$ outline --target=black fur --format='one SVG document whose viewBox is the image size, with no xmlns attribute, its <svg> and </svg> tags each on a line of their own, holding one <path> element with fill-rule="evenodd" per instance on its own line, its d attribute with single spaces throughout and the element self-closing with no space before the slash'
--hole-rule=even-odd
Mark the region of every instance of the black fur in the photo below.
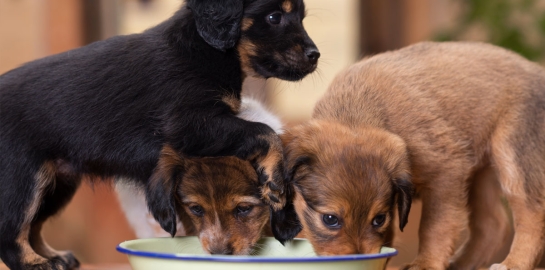
<svg viewBox="0 0 545 270">
<path fill-rule="evenodd" d="M 414 191 L 413 185 L 410 179 L 393 179 L 393 190 L 397 197 L 398 212 L 399 218 L 399 227 L 402 232 L 408 221 L 408 218 L 412 202 L 412 199 Z"/>
<path fill-rule="evenodd" d="M 253 55 L 248 65 L 257 72 L 253 75 L 299 80 L 316 68 L 316 59 L 309 59 L 308 54 L 302 53 L 297 64 L 270 62 L 272 55 L 259 55 L 274 52 L 284 55 L 286 44 L 300 45 L 305 52 L 316 48 L 302 27 L 300 12 L 288 13 L 281 26 L 266 25 L 264 15 L 281 10 L 282 0 L 190 0 L 173 17 L 163 23 L 140 34 L 115 37 L 77 49 L 31 62 L 0 76 L 0 200 L 0 258 L 12 269 L 36 269 L 58 264 L 58 258 L 47 258 L 49 263 L 32 266 L 24 263 L 22 249 L 16 241 L 24 226 L 34 226 L 55 214 L 67 204 L 79 185 L 83 174 L 96 178 L 119 177 L 132 180 L 144 187 L 149 186 L 149 180 L 156 168 L 163 146 L 169 145 L 182 156 L 234 156 L 251 161 L 259 168 L 258 160 L 270 150 L 270 138 L 280 141 L 271 128 L 263 124 L 238 119 L 231 107 L 221 99 L 228 96 L 239 99 L 244 73 L 237 45 L 239 38 L 249 40 L 256 45 L 258 55 Z M 162 190 L 158 186 L 146 193 L 156 195 L 147 202 L 155 217 L 160 217 L 161 226 L 172 234 L 175 232 L 172 200 L 162 193 L 168 193 L 173 183 L 166 181 Z M 24 217 L 39 186 L 47 184 L 35 216 Z M 36 179 L 37 174 L 45 165 L 53 163 L 54 182 Z M 254 25 L 244 33 L 239 30 L 242 16 L 253 18 Z M 298 39 L 287 38 L 277 47 L 270 41 L 282 38 L 283 32 Z M 34 220 L 32 224 L 25 224 L 25 218 Z M 63 267 L 71 268 L 74 263 L 67 262 Z M 302 6 L 302 0 L 293 0 L 298 6 Z M 275 169 L 282 172 L 282 164 L 278 164 Z M 276 172 L 272 177 L 281 178 L 281 173 Z M 274 65 L 267 69 L 265 62 Z"/>
<path fill-rule="evenodd" d="M 223 51 L 234 47 L 240 36 L 241 29 L 240 28 L 243 12 L 243 1 L 239 0 L 220 1 L 216 0 L 187 0 L 187 6 L 195 15 L 195 21 L 197 30 L 206 42 L 215 48 Z"/>
<path fill-rule="evenodd" d="M 296 182 L 296 177 L 303 177 L 311 167 L 313 159 L 307 156 L 302 156 L 295 159 L 292 164 L 287 164 L 284 166 L 285 170 L 285 178 L 287 179 L 288 185 L 286 189 L 287 194 L 286 195 L 287 200 L 286 205 L 281 211 L 271 211 L 271 229 L 275 238 L 283 244 L 287 241 L 291 240 L 296 237 L 298 233 L 302 231 L 302 225 L 297 214 L 293 203 L 295 192 L 293 189 Z"/>
<path fill-rule="evenodd" d="M 287 201 L 286 205 L 282 210 L 278 211 L 271 211 L 270 220 L 271 226 L 271 230 L 274 236 L 277 240 L 283 244 L 287 241 L 292 240 L 302 229 L 302 225 L 296 212 L 293 203 L 293 196 L 292 191 L 289 192 L 292 193 L 287 195 Z M 292 190 L 289 187 L 288 190 Z"/>
</svg>

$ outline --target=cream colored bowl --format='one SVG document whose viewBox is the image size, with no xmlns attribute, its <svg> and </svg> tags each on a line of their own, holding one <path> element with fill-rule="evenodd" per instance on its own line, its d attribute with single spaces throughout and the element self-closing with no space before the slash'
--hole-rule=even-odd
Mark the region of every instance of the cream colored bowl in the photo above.
<svg viewBox="0 0 545 270">
<path fill-rule="evenodd" d="M 254 256 L 207 255 L 202 249 L 198 238 L 193 236 L 186 237 L 142 239 L 127 241 L 118 245 L 117 250 L 128 255 L 133 270 L 189 270 L 193 269 L 200 270 L 278 270 L 342 270 L 380 270 L 384 269 L 388 258 L 396 255 L 397 251 L 392 248 L 383 247 L 380 254 L 329 256 L 316 256 L 310 243 L 303 239 L 296 239 L 283 246 L 272 237 L 267 237 L 260 240 Z"/>
</svg>

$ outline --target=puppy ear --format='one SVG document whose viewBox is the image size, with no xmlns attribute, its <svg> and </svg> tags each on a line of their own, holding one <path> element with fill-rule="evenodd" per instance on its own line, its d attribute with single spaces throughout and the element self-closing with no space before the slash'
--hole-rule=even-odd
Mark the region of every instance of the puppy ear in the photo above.
<svg viewBox="0 0 545 270">
<path fill-rule="evenodd" d="M 280 136 L 282 140 L 285 151 L 284 177 L 288 184 L 286 188 L 287 195 L 286 196 L 287 200 L 286 205 L 283 209 L 276 211 L 271 210 L 270 220 L 272 233 L 277 240 L 283 244 L 287 241 L 293 239 L 302 229 L 302 225 L 296 213 L 293 200 L 295 195 L 294 186 L 297 178 L 302 177 L 310 172 L 310 168 L 311 158 L 306 154 L 308 154 L 299 142 L 299 138 L 294 134 L 300 134 L 296 132 L 286 132 Z"/>
<path fill-rule="evenodd" d="M 286 205 L 283 209 L 276 211 L 271 210 L 271 215 L 270 219 L 271 223 L 271 229 L 274 236 L 277 240 L 283 244 L 287 241 L 293 239 L 302 229 L 302 225 L 296 213 L 294 205 L 294 189 L 295 175 L 299 176 L 301 171 L 307 171 L 310 160 L 307 156 L 302 156 L 292 161 L 291 159 L 285 159 L 287 162 L 286 166 L 285 179 L 287 179 L 288 185 L 286 189 L 287 194 L 286 196 L 287 200 Z"/>
<path fill-rule="evenodd" d="M 284 208 L 278 211 L 274 211 L 271 207 L 270 217 L 271 229 L 273 234 L 275 238 L 284 245 L 286 241 L 291 240 L 302 230 L 302 226 L 298 217 L 295 211 L 293 200 L 293 194 L 290 187 L 288 191 L 286 204 Z"/>
<path fill-rule="evenodd" d="M 243 12 L 243 0 L 188 0 L 187 5 L 193 13 L 197 28 L 197 30 L 202 38 L 210 45 L 219 50 L 223 51 L 234 47 L 240 36 L 240 28 Z"/>
<path fill-rule="evenodd" d="M 157 165 L 146 187 L 146 194 L 148 209 L 163 229 L 174 237 L 177 230 L 177 222 L 176 201 L 177 188 L 179 184 L 177 179 L 181 179 L 181 174 L 183 170 L 183 160 L 173 149 L 167 146 L 163 148 Z"/>
<path fill-rule="evenodd" d="M 394 184 L 394 190 L 397 196 L 397 201 L 399 217 L 399 225 L 401 232 L 403 229 L 407 223 L 412 201 L 412 198 L 414 191 L 412 182 L 410 181 L 410 177 L 406 177 L 393 180 Z"/>
</svg>

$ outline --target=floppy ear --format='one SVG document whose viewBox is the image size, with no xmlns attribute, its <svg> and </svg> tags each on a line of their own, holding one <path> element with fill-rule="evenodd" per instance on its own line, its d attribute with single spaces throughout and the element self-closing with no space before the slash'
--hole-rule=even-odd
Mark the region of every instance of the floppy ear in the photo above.
<svg viewBox="0 0 545 270">
<path fill-rule="evenodd" d="M 282 209 L 276 212 L 271 210 L 271 215 L 270 219 L 272 232 L 276 239 L 283 244 L 287 241 L 293 239 L 302 229 L 302 225 L 296 213 L 294 205 L 295 187 L 297 180 L 310 172 L 312 158 L 303 144 L 301 137 L 303 133 L 309 133 L 307 127 L 299 126 L 288 130 L 284 133 L 280 135 L 284 148 L 284 170 L 284 179 L 286 179 L 287 185 L 286 206 Z"/>
<path fill-rule="evenodd" d="M 224 51 L 234 47 L 240 36 L 240 28 L 243 12 L 243 0 L 188 0 L 187 5 L 191 10 L 193 12 L 198 32 L 203 39 L 210 45 L 219 50 Z"/>
<path fill-rule="evenodd" d="M 397 201 L 399 217 L 399 225 L 401 232 L 403 229 L 407 223 L 412 201 L 412 197 L 414 192 L 413 185 L 411 181 L 409 176 L 399 179 L 394 179 L 393 182 L 394 190 L 397 196 Z"/>
<path fill-rule="evenodd" d="M 293 202 L 293 194 L 290 186 L 287 196 L 287 201 L 285 206 L 282 210 L 274 211 L 271 206 L 270 213 L 270 217 L 271 229 L 274 236 L 278 241 L 284 245 L 286 241 L 292 240 L 302 229 L 302 226 L 296 213 Z"/>
<path fill-rule="evenodd" d="M 286 170 L 284 174 L 288 184 L 286 190 L 287 194 L 286 196 L 287 200 L 286 205 L 283 209 L 276 211 L 271 210 L 271 214 L 270 218 L 271 224 L 271 229 L 275 238 L 283 244 L 287 241 L 293 239 L 302 229 L 302 225 L 296 213 L 293 200 L 295 195 L 294 191 L 295 177 L 297 173 L 305 172 L 310 164 L 311 158 L 304 156 L 293 159 L 288 157 L 284 160 L 286 161 L 285 168 Z"/>
<path fill-rule="evenodd" d="M 163 229 L 174 237 L 177 230 L 176 193 L 178 185 L 178 179 L 181 179 L 181 175 L 183 168 L 183 161 L 181 157 L 177 155 L 175 151 L 169 147 L 164 147 L 162 151 L 157 165 L 151 177 L 146 186 L 146 194 L 148 209 Z"/>
</svg>

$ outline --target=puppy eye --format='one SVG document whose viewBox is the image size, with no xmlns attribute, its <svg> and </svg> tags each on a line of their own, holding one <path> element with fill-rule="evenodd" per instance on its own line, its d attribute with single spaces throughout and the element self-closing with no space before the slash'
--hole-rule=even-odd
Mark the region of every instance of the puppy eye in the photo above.
<svg viewBox="0 0 545 270">
<path fill-rule="evenodd" d="M 386 215 L 384 214 L 379 214 L 375 216 L 372 222 L 372 225 L 375 227 L 381 227 L 384 223 L 386 219 Z"/>
<path fill-rule="evenodd" d="M 241 215 L 245 215 L 250 213 L 253 208 L 253 206 L 249 205 L 241 205 L 236 207 L 236 214 Z"/>
<path fill-rule="evenodd" d="M 190 211 L 195 215 L 201 217 L 204 215 L 204 210 L 201 206 L 197 205 L 195 205 L 190 207 L 189 206 Z"/>
<path fill-rule="evenodd" d="M 275 25 L 280 24 L 282 19 L 282 13 L 278 12 L 276 12 L 267 16 L 267 19 L 270 24 Z"/>
<path fill-rule="evenodd" d="M 325 214 L 324 214 L 322 218 L 325 225 L 329 227 L 338 227 L 339 225 L 339 221 L 337 217 L 333 215 Z"/>
</svg>

